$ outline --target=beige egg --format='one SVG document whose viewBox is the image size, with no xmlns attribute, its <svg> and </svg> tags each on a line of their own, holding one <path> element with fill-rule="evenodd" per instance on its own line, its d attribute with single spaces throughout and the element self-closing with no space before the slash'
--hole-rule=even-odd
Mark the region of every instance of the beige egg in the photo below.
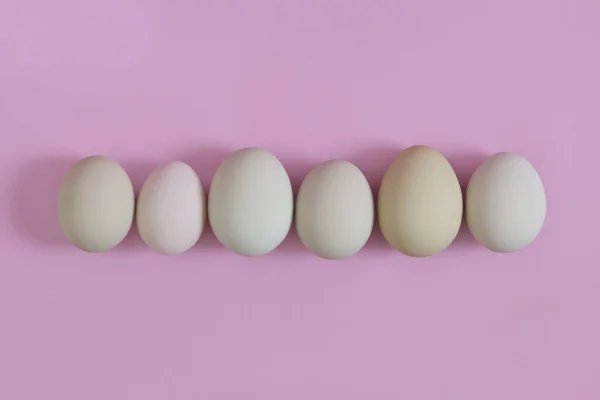
<svg viewBox="0 0 600 400">
<path fill-rule="evenodd" d="M 90 156 L 79 161 L 70 169 L 63 180 L 59 191 L 58 210 L 58 223 L 68 241 L 82 250 L 89 252 L 101 252 L 109 250 L 117 245 L 125 238 L 131 227 L 134 215 L 135 204 L 133 187 L 130 179 L 125 170 L 114 160 L 101 156 Z"/>
<path fill-rule="evenodd" d="M 211 227 L 216 237 L 223 246 L 237 254 L 245 256 L 258 256 L 265 255 L 279 246 L 287 236 L 293 220 L 294 203 L 293 192 L 289 177 L 284 167 L 276 157 L 266 150 L 255 148 L 246 148 L 237 151 L 228 156 L 221 164 L 214 175 L 208 197 L 208 215 Z"/>
<path fill-rule="evenodd" d="M 455 238 L 460 228 L 463 209 L 462 192 L 456 174 L 447 159 L 440 152 L 425 146 L 413 146 L 401 152 L 388 168 L 383 178 L 378 195 L 378 219 L 381 230 L 385 238 L 392 247 L 409 256 L 420 257 L 430 256 L 447 248 Z"/>
<path fill-rule="evenodd" d="M 372 232 L 374 220 L 374 204 L 372 192 L 368 182 L 361 170 L 352 163 L 341 160 L 333 160 L 321 164 L 311 170 L 302 183 L 299 190 L 296 205 L 295 223 L 300 240 L 310 251 L 325 259 L 339 259 L 351 256 L 358 252 L 366 243 Z"/>
</svg>

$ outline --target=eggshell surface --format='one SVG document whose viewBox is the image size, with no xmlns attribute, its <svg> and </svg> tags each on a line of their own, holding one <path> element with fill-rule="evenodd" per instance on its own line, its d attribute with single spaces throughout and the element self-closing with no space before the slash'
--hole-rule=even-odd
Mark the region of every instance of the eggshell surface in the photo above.
<svg viewBox="0 0 600 400">
<path fill-rule="evenodd" d="M 135 204 L 133 187 L 130 179 L 125 170 L 114 160 L 101 156 L 91 156 L 78 161 L 68 172 L 60 185 L 58 204 L 58 223 L 68 241 L 82 250 L 89 252 L 101 252 L 109 250 L 117 245 L 125 238 L 131 227 L 133 221 Z"/>
<path fill-rule="evenodd" d="M 149 247 L 160 253 L 170 255 L 179 254 L 191 249 L 201 236 L 205 223 L 205 201 L 204 192 L 199 178 L 194 170 L 188 165 L 182 162 L 174 162 L 155 169 L 145 181 L 140 191 L 137 202 L 136 223 L 140 236 Z"/>
<path fill-rule="evenodd" d="M 392 247 L 409 256 L 420 257 L 430 256 L 447 248 L 455 238 L 460 228 L 463 208 L 462 193 L 458 179 L 448 160 L 438 151 L 426 146 L 413 146 L 401 152 L 387 169 L 380 186 L 378 197 L 378 219 L 381 230 L 385 238 Z"/>
<path fill-rule="evenodd" d="M 299 190 L 296 205 L 296 228 L 301 241 L 312 252 L 325 259 L 338 259 L 350 256 L 359 251 L 366 243 L 372 232 L 374 220 L 374 204 L 372 192 L 367 180 L 362 172 L 352 163 L 340 160 L 334 160 L 323 163 L 311 170 L 302 183 Z"/>
<path fill-rule="evenodd" d="M 492 251 L 504 253 L 518 251 L 529 245 L 537 237 L 543 226 L 546 216 L 546 198 L 544 186 L 536 170 L 530 162 L 520 155 L 514 153 L 502 152 L 494 155 L 485 160 L 477 169 L 471 178 L 466 191 L 466 218 L 469 229 L 477 241 Z"/>
<path fill-rule="evenodd" d="M 268 151 L 256 148 L 247 148 L 235 152 L 223 161 L 214 175 L 209 193 L 208 210 L 210 224 L 217 238 L 223 246 L 240 255 L 249 256 L 265 255 L 282 243 L 289 231 L 292 223 L 294 205 L 292 187 L 287 173 L 280 161 Z"/>
</svg>

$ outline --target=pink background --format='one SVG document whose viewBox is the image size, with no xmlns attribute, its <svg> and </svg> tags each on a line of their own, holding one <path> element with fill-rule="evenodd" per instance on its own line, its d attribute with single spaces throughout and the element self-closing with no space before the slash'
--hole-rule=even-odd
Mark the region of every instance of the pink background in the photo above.
<svg viewBox="0 0 600 400">
<path fill-rule="evenodd" d="M 254 1 L 112 0 L 0 0 L 0 398 L 8 400 L 347 399 L 499 400 L 514 399 L 576 400 L 600 398 L 600 266 L 598 261 L 600 145 L 600 7 L 598 0 L 420 1 L 364 0 Z M 359 255 L 339 262 L 323 261 L 305 251 L 293 233 L 279 249 L 264 258 L 245 259 L 225 251 L 207 231 L 194 251 L 172 259 L 152 253 L 134 233 L 116 250 L 92 256 L 67 245 L 55 222 L 55 196 L 62 175 L 75 159 L 92 154 L 109 155 L 123 163 L 137 187 L 158 163 L 177 159 L 191 163 L 207 186 L 218 163 L 232 150 L 252 145 L 275 151 L 287 168 L 296 187 L 312 165 L 331 158 L 345 158 L 359 165 L 375 187 L 396 151 L 414 144 L 433 145 L 449 157 L 464 184 L 482 158 L 498 151 L 517 151 L 531 160 L 544 180 L 548 198 L 548 222 L 535 244 L 520 253 L 499 256 L 476 245 L 466 231 L 447 252 L 428 259 L 411 259 L 389 249 L 378 232 Z"/>
</svg>

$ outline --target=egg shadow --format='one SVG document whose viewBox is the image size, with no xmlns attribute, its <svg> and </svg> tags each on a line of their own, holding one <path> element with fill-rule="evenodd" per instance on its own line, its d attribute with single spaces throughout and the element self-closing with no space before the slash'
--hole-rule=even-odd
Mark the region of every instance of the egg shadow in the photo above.
<svg viewBox="0 0 600 400">
<path fill-rule="evenodd" d="M 17 235 L 26 240 L 39 244 L 51 246 L 68 246 L 69 244 L 60 229 L 57 218 L 58 200 L 58 195 L 61 182 L 72 165 L 78 161 L 78 157 L 66 155 L 58 155 L 34 160 L 17 172 L 10 207 L 11 211 L 10 220 L 11 225 Z"/>
<path fill-rule="evenodd" d="M 311 254 L 307 248 L 303 245 L 298 235 L 294 222 L 291 227 L 285 239 L 274 251 L 277 254 L 293 254 L 297 256 L 302 255 L 309 255 Z"/>
<path fill-rule="evenodd" d="M 469 247 L 479 246 L 479 244 L 472 235 L 469 230 L 466 223 L 466 191 L 470 178 L 477 168 L 489 155 L 481 151 L 475 150 L 461 150 L 450 152 L 445 154 L 453 168 L 459 181 L 463 195 L 463 217 L 461 222 L 461 226 L 457 235 L 450 247 L 458 249 Z"/>
</svg>

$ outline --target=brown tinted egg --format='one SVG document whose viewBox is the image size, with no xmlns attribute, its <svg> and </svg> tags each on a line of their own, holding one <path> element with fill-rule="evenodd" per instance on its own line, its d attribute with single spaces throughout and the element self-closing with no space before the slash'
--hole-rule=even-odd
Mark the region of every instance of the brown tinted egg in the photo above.
<svg viewBox="0 0 600 400">
<path fill-rule="evenodd" d="M 380 187 L 378 197 L 378 219 L 381 230 L 385 238 L 392 247 L 409 256 L 420 257 L 430 256 L 443 250 L 451 244 L 458 232 L 461 224 L 463 207 L 462 194 L 458 179 L 448 160 L 440 152 L 425 146 L 413 146 L 401 152 L 387 169 Z"/>
</svg>

